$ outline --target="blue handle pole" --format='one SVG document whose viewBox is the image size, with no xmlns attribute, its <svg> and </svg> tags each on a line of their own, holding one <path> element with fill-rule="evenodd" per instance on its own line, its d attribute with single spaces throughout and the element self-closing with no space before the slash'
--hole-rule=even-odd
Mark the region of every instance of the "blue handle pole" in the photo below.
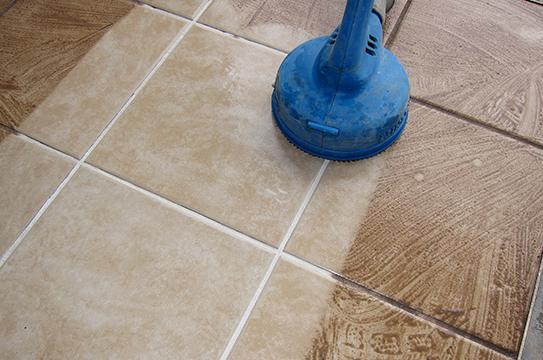
<svg viewBox="0 0 543 360">
<path fill-rule="evenodd" d="M 360 66 L 363 59 L 363 51 L 366 45 L 369 33 L 369 26 L 374 0 L 348 0 L 342 22 L 340 26 L 338 36 L 330 57 L 328 66 L 343 71 L 352 71 Z"/>
</svg>

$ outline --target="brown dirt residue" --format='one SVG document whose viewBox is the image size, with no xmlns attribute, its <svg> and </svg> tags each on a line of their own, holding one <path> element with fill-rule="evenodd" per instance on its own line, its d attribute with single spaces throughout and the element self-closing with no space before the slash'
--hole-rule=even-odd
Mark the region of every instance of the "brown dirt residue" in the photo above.
<svg viewBox="0 0 543 360">
<path fill-rule="evenodd" d="M 7 0 L 1 0 L 0 9 L 7 9 L 0 19 L 0 27 L 2 34 L 0 38 L 0 98 L 0 123 L 15 128 L 43 101 L 111 26 L 130 11 L 134 5 L 126 0 L 105 0 L 84 1 L 74 0 L 18 0 L 14 3 Z"/>
</svg>

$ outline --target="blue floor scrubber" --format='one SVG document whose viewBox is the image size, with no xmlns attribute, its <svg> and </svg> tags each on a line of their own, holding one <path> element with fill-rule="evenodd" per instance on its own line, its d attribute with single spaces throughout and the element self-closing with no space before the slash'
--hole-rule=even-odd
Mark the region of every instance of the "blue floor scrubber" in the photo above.
<svg viewBox="0 0 543 360">
<path fill-rule="evenodd" d="M 292 143 L 304 151 L 316 156 L 332 160 L 346 161 L 364 159 L 378 154 L 393 144 L 403 131 L 408 117 L 409 81 L 406 72 L 396 57 L 383 47 L 382 30 L 383 16 L 373 9 L 373 0 L 348 0 L 341 25 L 329 36 L 320 37 L 304 43 L 291 52 L 282 63 L 277 76 L 272 101 L 273 114 L 280 129 Z"/>
</svg>

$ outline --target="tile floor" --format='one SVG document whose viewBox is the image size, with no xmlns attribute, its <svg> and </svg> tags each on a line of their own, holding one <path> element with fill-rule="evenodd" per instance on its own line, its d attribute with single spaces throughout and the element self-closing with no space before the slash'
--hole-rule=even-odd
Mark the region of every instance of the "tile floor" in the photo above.
<svg viewBox="0 0 543 360">
<path fill-rule="evenodd" d="M 337 23 L 346 0 L 323 1 L 147 0 L 148 5 L 124 0 L 83 2 L 75 0 L 0 0 L 0 250 L 0 358 L 26 358 L 341 359 L 514 359 L 537 359 L 541 353 L 540 298 L 533 302 L 543 247 L 543 61 L 543 6 L 525 0 L 467 1 L 398 0 L 385 25 L 388 44 L 405 65 L 411 79 L 413 100 L 407 132 L 393 148 L 374 158 L 357 163 L 329 163 L 301 153 L 287 143 L 272 123 L 270 100 L 275 74 L 286 52 L 305 39 L 329 32 Z"/>
</svg>

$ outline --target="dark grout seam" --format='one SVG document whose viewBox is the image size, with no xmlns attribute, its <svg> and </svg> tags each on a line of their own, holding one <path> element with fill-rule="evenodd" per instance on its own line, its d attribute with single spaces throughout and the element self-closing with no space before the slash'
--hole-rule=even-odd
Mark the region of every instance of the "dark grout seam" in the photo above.
<svg viewBox="0 0 543 360">
<path fill-rule="evenodd" d="M 543 145 L 524 137 L 508 131 L 468 115 L 455 110 L 450 109 L 437 104 L 431 101 L 414 96 L 411 96 L 411 101 L 415 103 L 451 116 L 463 121 L 501 135 L 538 149 L 543 151 Z"/>
<path fill-rule="evenodd" d="M 145 6 L 147 6 L 157 11 L 162 12 L 171 16 L 180 18 L 181 19 L 186 21 L 191 22 L 194 20 L 194 14 L 192 14 L 192 17 L 187 16 L 179 14 L 153 4 L 145 2 L 146 1 L 140 0 L 128 0 L 138 5 Z"/>
<path fill-rule="evenodd" d="M 1 9 L 0 10 L 0 16 L 2 16 L 8 12 L 15 4 L 18 1 L 16 0 L 11 0 L 11 2 L 7 4 L 5 8 Z"/>
<path fill-rule="evenodd" d="M 404 19 L 408 12 L 410 7 L 413 0 L 408 0 L 401 12 L 395 24 L 386 41 L 385 42 L 385 46 L 386 48 L 390 48 L 395 40 L 402 24 Z"/>
<path fill-rule="evenodd" d="M 68 153 L 52 145 L 48 144 L 43 141 L 32 136 L 18 129 L 0 123 L 0 127 L 5 129 L 10 132 L 16 135 L 20 135 L 27 138 L 32 141 L 40 145 L 69 158 L 74 161 L 77 162 L 81 159 L 76 156 Z"/>
<path fill-rule="evenodd" d="M 458 328 L 409 306 L 377 291 L 373 290 L 346 277 L 334 271 L 320 265 L 311 262 L 305 259 L 291 253 L 285 252 L 288 257 L 294 258 L 303 263 L 309 264 L 310 266 L 328 274 L 333 279 L 342 284 L 356 291 L 361 292 L 393 307 L 398 308 L 406 312 L 415 317 L 423 320 L 462 338 L 465 338 L 483 347 L 510 358 L 515 359 L 518 353 L 501 347 L 487 340 L 483 339 L 464 330 Z"/>
</svg>

